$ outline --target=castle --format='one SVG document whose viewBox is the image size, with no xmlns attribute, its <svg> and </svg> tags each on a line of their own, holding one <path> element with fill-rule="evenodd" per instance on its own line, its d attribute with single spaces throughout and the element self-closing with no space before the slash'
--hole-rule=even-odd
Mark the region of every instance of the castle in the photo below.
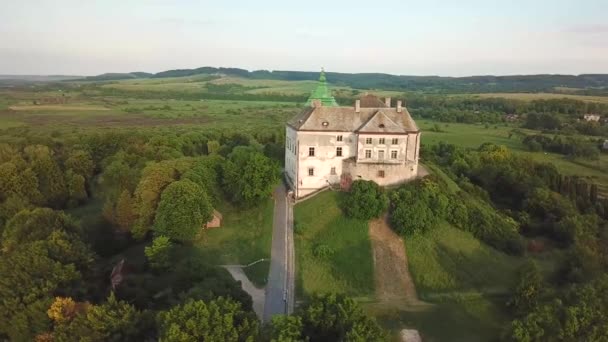
<svg viewBox="0 0 608 342">
<path fill-rule="evenodd" d="M 329 90 L 323 70 L 317 86 L 306 103 L 306 108 L 286 123 L 285 167 L 286 177 L 296 198 L 304 197 L 328 186 L 339 186 L 346 189 L 356 179 L 371 180 L 382 186 L 394 185 L 416 177 L 418 170 L 418 158 L 420 147 L 420 130 L 401 101 L 397 101 L 396 106 L 392 108 L 391 99 L 387 98 L 383 101 L 372 95 L 364 95 L 355 102 L 354 106 L 348 107 L 339 106 Z"/>
</svg>

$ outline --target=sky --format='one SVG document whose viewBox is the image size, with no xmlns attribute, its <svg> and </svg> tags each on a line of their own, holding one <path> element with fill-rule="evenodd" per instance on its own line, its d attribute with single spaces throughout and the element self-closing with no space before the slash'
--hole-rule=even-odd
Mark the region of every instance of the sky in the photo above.
<svg viewBox="0 0 608 342">
<path fill-rule="evenodd" d="M 158 71 L 206 66 L 257 69 L 317 71 L 322 67 L 332 72 L 379 72 L 404 75 L 431 75 L 450 76 L 558 73 L 563 74 L 608 73 L 608 0 L 484 0 L 416 0 L 377 0 L 373 1 L 309 0 L 304 1 L 276 0 L 269 1 L 109 0 L 100 1 L 66 0 L 0 0 L 0 74 L 33 74 L 94 75 L 107 72 Z"/>
</svg>

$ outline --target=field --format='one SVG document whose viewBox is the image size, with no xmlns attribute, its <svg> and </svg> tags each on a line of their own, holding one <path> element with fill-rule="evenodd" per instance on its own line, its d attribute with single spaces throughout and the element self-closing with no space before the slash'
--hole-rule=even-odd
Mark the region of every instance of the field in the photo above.
<svg viewBox="0 0 608 342">
<path fill-rule="evenodd" d="M 295 222 L 296 277 L 297 295 L 304 298 L 315 292 L 343 292 L 355 297 L 365 297 L 373 294 L 374 288 L 372 255 L 367 222 L 344 217 L 339 207 L 341 193 L 327 191 L 295 206 L 294 212 Z"/>
<path fill-rule="evenodd" d="M 470 95 L 474 97 L 485 98 L 503 98 L 520 100 L 525 101 L 530 101 L 542 99 L 560 99 L 565 98 L 578 100 L 588 102 L 608 103 L 608 97 L 602 96 L 596 96 L 576 95 L 570 94 L 548 93 L 484 93 L 480 94 L 476 94 Z"/>
<path fill-rule="evenodd" d="M 159 100 L 135 98 L 97 97 L 86 97 L 76 93 L 69 104 L 55 104 L 33 105 L 29 94 L 10 94 L 0 92 L 0 97 L 5 96 L 8 108 L 0 111 L 0 128 L 27 126 L 60 129 L 79 127 L 92 129 L 130 127 L 194 126 L 215 129 L 255 128 L 264 129 L 276 129 L 299 110 L 297 103 L 285 102 L 220 100 L 200 100 L 196 101 L 174 100 Z"/>
<path fill-rule="evenodd" d="M 418 124 L 422 132 L 422 144 L 435 144 L 441 141 L 454 144 L 466 148 L 476 148 L 487 141 L 499 145 L 504 145 L 516 153 L 522 154 L 530 157 L 540 162 L 546 162 L 553 163 L 561 173 L 568 175 L 575 175 L 587 177 L 597 183 L 601 193 L 608 195 L 608 153 L 601 154 L 599 161 L 581 160 L 571 160 L 562 155 L 553 153 L 541 152 L 532 152 L 528 151 L 518 138 L 514 135 L 509 138 L 511 130 L 515 128 L 514 126 L 496 125 L 487 126 L 479 124 L 439 123 L 431 121 L 419 121 Z M 434 132 L 430 130 L 435 125 L 439 126 L 442 132 Z M 534 131 L 523 130 L 528 133 L 533 133 Z"/>
</svg>

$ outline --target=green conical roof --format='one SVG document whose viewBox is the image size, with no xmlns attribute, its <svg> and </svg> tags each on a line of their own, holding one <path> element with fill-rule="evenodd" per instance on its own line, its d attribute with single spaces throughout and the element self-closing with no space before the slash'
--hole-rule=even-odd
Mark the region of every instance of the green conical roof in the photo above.
<svg viewBox="0 0 608 342">
<path fill-rule="evenodd" d="M 320 100 L 323 106 L 338 106 L 338 105 L 334 97 L 332 96 L 327 84 L 324 70 L 322 68 L 318 84 L 315 90 L 311 94 L 306 103 L 307 106 L 312 106 L 312 100 Z"/>
</svg>

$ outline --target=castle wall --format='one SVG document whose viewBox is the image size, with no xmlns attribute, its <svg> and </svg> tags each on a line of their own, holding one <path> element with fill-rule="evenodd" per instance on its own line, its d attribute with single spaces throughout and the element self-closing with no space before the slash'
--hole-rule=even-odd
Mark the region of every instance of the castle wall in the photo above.
<svg viewBox="0 0 608 342">
<path fill-rule="evenodd" d="M 375 182 L 381 186 L 389 186 L 399 184 L 417 177 L 418 170 L 418 166 L 417 162 L 409 162 L 401 164 L 375 163 L 360 163 L 353 160 L 349 160 L 344 162 L 343 172 L 350 175 L 353 181 L 361 179 L 362 180 L 370 180 Z"/>
</svg>

